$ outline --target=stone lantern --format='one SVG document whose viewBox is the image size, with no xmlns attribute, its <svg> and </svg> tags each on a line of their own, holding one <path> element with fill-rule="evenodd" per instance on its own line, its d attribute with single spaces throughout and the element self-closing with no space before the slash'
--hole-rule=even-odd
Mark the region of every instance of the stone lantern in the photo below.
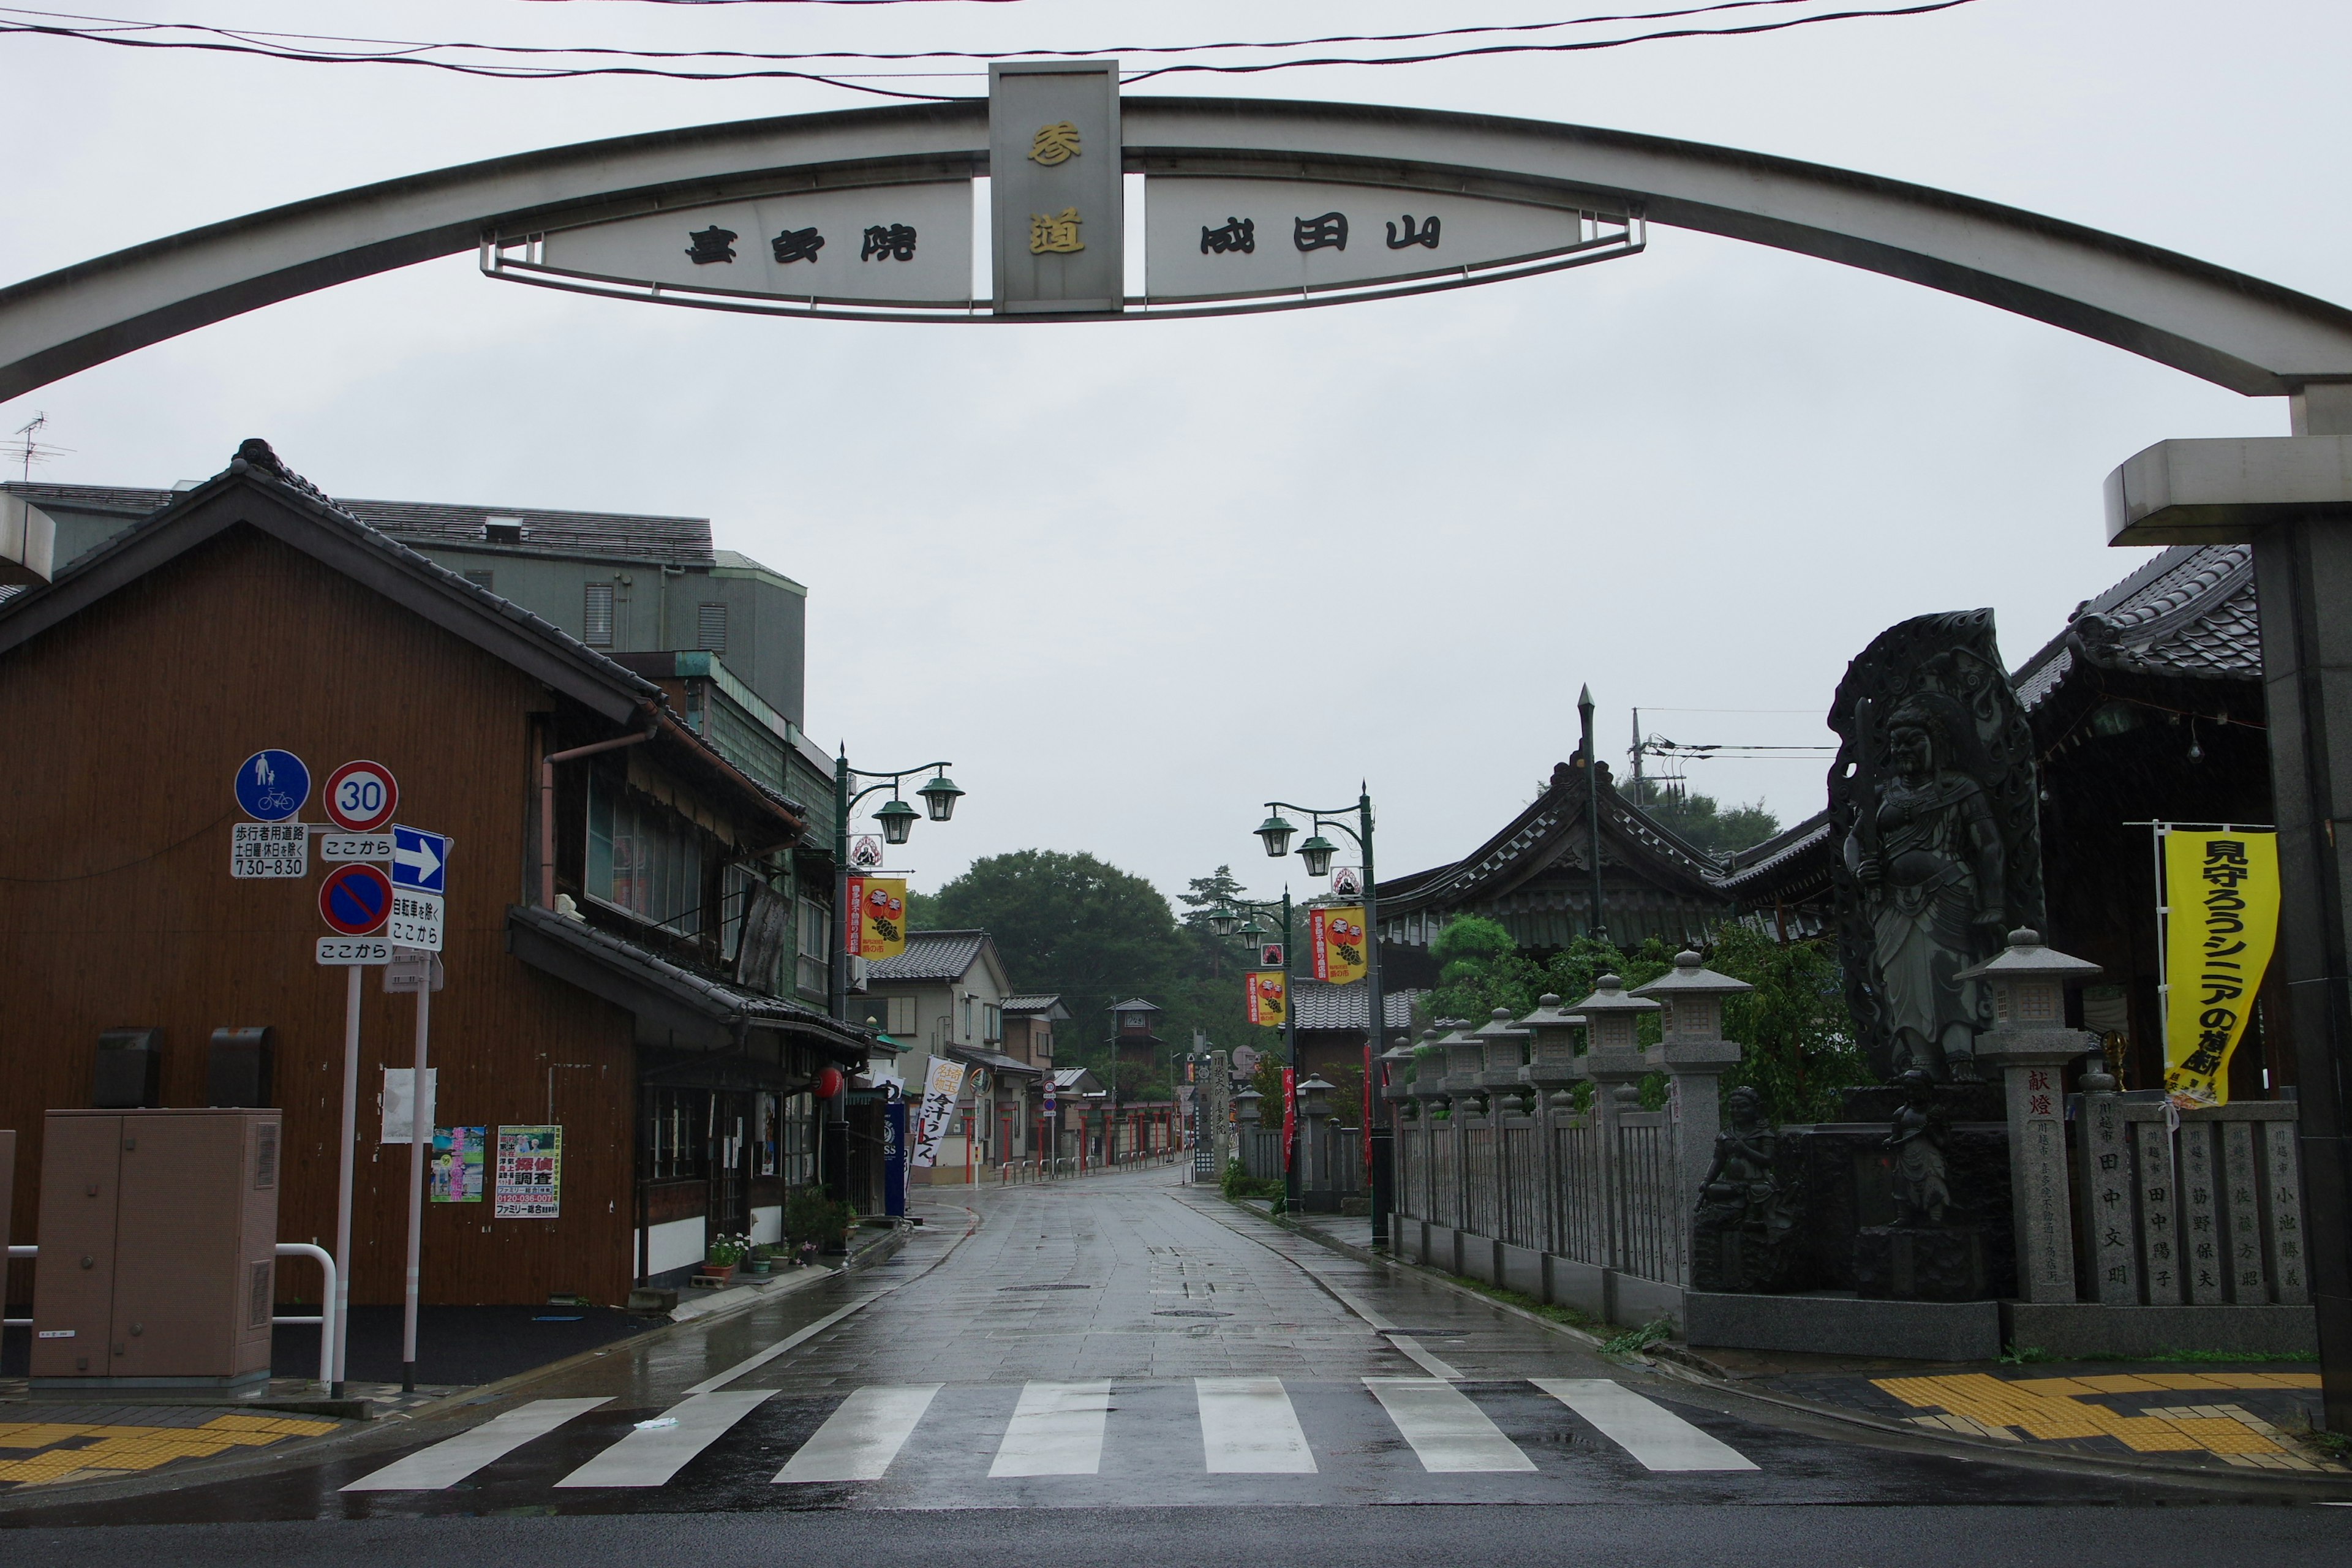
<svg viewBox="0 0 2352 1568">
<path fill-rule="evenodd" d="M 1381 1099 L 1391 1102 L 1408 1101 L 1412 1088 L 1405 1080 L 1403 1069 L 1415 1059 L 1408 1035 L 1395 1036 L 1391 1047 L 1374 1059 L 1381 1075 L 1379 1091 Z"/>
<path fill-rule="evenodd" d="M 1677 1123 L 1676 1146 L 1680 1178 L 1680 1214 L 1690 1214 L 1711 1163 L 1721 1126 L 1717 1080 L 1721 1072 L 1741 1060 L 1742 1047 L 1721 1036 L 1725 1000 L 1754 991 L 1751 984 L 1704 968 L 1696 951 L 1677 953 L 1673 972 L 1636 989 L 1633 994 L 1662 1003 L 1662 1057 L 1673 1081 L 1672 1105 Z"/>
<path fill-rule="evenodd" d="M 1233 1096 L 1234 1115 L 1238 1125 L 1253 1127 L 1260 1123 L 1262 1115 L 1261 1105 L 1265 1096 L 1254 1088 L 1248 1088 Z"/>
<path fill-rule="evenodd" d="M 1439 1019 L 1438 1023 L 1449 1031 L 1433 1042 L 1444 1050 L 1447 1068 L 1443 1082 L 1448 1094 L 1472 1111 L 1483 1110 L 1483 1102 L 1479 1095 L 1479 1079 L 1484 1068 L 1484 1047 L 1464 1019 Z"/>
<path fill-rule="evenodd" d="M 2035 930 L 2011 931 L 2007 950 L 1990 961 L 1960 973 L 1958 979 L 1981 981 L 1992 991 L 1996 1024 L 1977 1041 L 1977 1059 L 1982 1068 L 2000 1069 L 2004 1079 L 2011 1172 L 2012 1207 L 2021 1298 L 2033 1302 L 2073 1302 L 2076 1298 L 2064 1121 L 2063 1063 L 2096 1047 L 2095 1036 L 2063 1026 L 2065 986 L 2102 973 L 2099 966 L 2045 947 Z"/>
<path fill-rule="evenodd" d="M 1417 1064 L 1416 1077 L 1407 1088 L 1408 1094 L 1416 1106 L 1433 1111 L 1451 1099 L 1438 1058 L 1432 1049 L 1440 1042 L 1439 1032 L 1433 1027 L 1424 1031 L 1414 1054 Z"/>
<path fill-rule="evenodd" d="M 1584 1064 L 1586 1074 L 1601 1087 L 1604 1100 L 1616 1090 L 1632 1090 L 1633 1084 L 1663 1065 L 1655 1054 L 1643 1050 L 1637 1043 L 1637 1022 L 1641 1015 L 1661 1011 L 1660 1002 L 1625 993 L 1621 976 L 1607 973 L 1597 979 L 1595 991 L 1577 1005 L 1577 1011 L 1587 1018 L 1589 1047 Z M 1615 1095 L 1620 1100 L 1635 1098 L 1631 1092 Z"/>
<path fill-rule="evenodd" d="M 1581 1014 L 1566 1012 L 1558 994 L 1547 994 L 1539 997 L 1538 1008 L 1519 1022 L 1531 1035 L 1529 1060 L 1521 1076 L 1553 1110 L 1565 1110 L 1573 1108 L 1572 1084 L 1585 1076 L 1576 1047 L 1576 1036 L 1588 1023 Z"/>
<path fill-rule="evenodd" d="M 1299 1114 L 1303 1119 L 1326 1119 L 1333 1113 L 1328 1098 L 1337 1086 L 1320 1077 L 1318 1072 L 1297 1086 Z"/>
<path fill-rule="evenodd" d="M 1508 1111 L 1517 1110 L 1517 1092 L 1523 1082 L 1522 1072 L 1526 1066 L 1531 1032 L 1517 1026 L 1508 1008 L 1493 1008 L 1488 1023 L 1474 1032 L 1484 1047 L 1479 1081 L 1482 1089 L 1500 1094 L 1490 1094 L 1490 1100 L 1498 1110 Z"/>
</svg>

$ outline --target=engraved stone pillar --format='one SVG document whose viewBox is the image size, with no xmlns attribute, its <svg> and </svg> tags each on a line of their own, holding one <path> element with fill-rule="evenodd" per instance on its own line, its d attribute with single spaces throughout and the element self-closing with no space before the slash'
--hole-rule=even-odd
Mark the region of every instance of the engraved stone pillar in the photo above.
<svg viewBox="0 0 2352 1568">
<path fill-rule="evenodd" d="M 1741 1059 L 1741 1046 L 1722 1037 L 1723 1004 L 1730 997 L 1752 993 L 1753 985 L 1704 968 L 1697 952 L 1686 951 L 1676 955 L 1675 970 L 1632 993 L 1662 1003 L 1663 1060 L 1673 1079 L 1674 1134 L 1677 1173 L 1675 1220 L 1687 1240 L 1692 1216 L 1721 1131 L 1718 1076 Z"/>
<path fill-rule="evenodd" d="M 2035 1302 L 2071 1302 L 2077 1300 L 2063 1118 L 2063 1065 L 2098 1047 L 2097 1037 L 2063 1026 L 2065 984 L 2101 973 L 2100 967 L 2042 946 L 2038 932 L 2022 928 L 2011 933 L 2007 950 L 1989 962 L 1962 972 L 1958 978 L 1985 980 L 1993 991 L 1995 1026 L 1979 1039 L 1978 1058 L 1987 1069 L 2003 1073 L 2011 1152 L 2012 1206 L 2021 1299 Z"/>
<path fill-rule="evenodd" d="M 2091 1297 L 2105 1305 L 2127 1306 L 2139 1304 L 2138 1256 L 2135 1242 L 2129 1129 L 2113 1076 L 2103 1070 L 2083 1074 L 2079 1133 L 2081 1214 L 2090 1272 Z"/>
</svg>

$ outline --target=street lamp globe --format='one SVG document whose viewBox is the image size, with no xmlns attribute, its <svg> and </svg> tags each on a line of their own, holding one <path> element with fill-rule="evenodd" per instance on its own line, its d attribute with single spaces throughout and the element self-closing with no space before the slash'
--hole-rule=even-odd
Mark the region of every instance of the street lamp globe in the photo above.
<svg viewBox="0 0 2352 1568">
<path fill-rule="evenodd" d="M 1271 815 L 1255 832 L 1261 837 L 1269 858 L 1281 858 L 1288 853 L 1291 839 L 1296 830 L 1292 825 L 1277 815 Z"/>
<path fill-rule="evenodd" d="M 1213 933 L 1219 938 L 1229 938 L 1234 935 L 1240 922 L 1240 914 L 1233 909 L 1221 907 L 1211 913 L 1208 918 L 1208 923 Z"/>
<path fill-rule="evenodd" d="M 1297 851 L 1305 864 L 1307 874 L 1311 877 L 1319 878 L 1328 874 L 1336 850 L 1336 845 L 1318 833 L 1302 843 Z"/>
<path fill-rule="evenodd" d="M 965 793 L 941 772 L 915 792 L 923 798 L 930 819 L 936 822 L 946 822 L 950 819 L 958 799 Z"/>
<path fill-rule="evenodd" d="M 1244 941 L 1253 945 L 1262 942 L 1267 933 L 1266 929 L 1253 919 L 1239 928 L 1239 934 Z"/>
<path fill-rule="evenodd" d="M 901 799 L 894 797 L 875 813 L 875 819 L 881 823 L 886 842 L 891 845 L 904 845 L 908 840 L 919 815 Z"/>
</svg>

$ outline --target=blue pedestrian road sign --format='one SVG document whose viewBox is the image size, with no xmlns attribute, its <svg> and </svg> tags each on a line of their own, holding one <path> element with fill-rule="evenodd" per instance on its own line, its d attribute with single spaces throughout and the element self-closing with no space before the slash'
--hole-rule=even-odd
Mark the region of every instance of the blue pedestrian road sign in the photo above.
<svg viewBox="0 0 2352 1568">
<path fill-rule="evenodd" d="M 240 764 L 233 787 L 237 805 L 250 816 L 262 822 L 282 822 L 294 817 L 307 799 L 312 786 L 309 771 L 300 759 L 288 751 L 269 749 L 257 752 Z"/>
<path fill-rule="evenodd" d="M 446 892 L 446 870 L 450 841 L 447 836 L 396 825 L 391 828 L 394 843 L 390 879 L 395 887 L 439 895 Z"/>
</svg>

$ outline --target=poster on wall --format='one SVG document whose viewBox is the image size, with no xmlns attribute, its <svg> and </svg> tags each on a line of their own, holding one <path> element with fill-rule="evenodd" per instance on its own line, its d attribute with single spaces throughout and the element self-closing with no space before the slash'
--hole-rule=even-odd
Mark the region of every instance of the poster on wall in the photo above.
<svg viewBox="0 0 2352 1568">
<path fill-rule="evenodd" d="M 429 1174 L 429 1199 L 435 1203 L 478 1203 L 483 1200 L 487 1126 L 435 1127 Z"/>
<path fill-rule="evenodd" d="M 772 1177 L 778 1174 L 780 1155 L 780 1121 L 779 1097 L 772 1093 L 761 1093 L 755 1096 L 757 1128 L 756 1174 L 761 1177 Z"/>
<path fill-rule="evenodd" d="M 499 1128 L 495 1172 L 495 1218 L 557 1218 L 560 1213 L 562 1128 L 559 1125 L 502 1125 Z"/>
<path fill-rule="evenodd" d="M 963 1064 L 933 1058 L 929 1068 L 914 1141 L 909 1152 L 908 1166 L 914 1169 L 929 1169 L 935 1164 L 940 1146 L 953 1113 L 966 1071 Z"/>
<path fill-rule="evenodd" d="M 425 1089 L 422 1117 L 417 1116 L 413 1089 L 414 1068 L 384 1068 L 379 1102 L 382 1120 L 381 1142 L 388 1144 L 407 1144 L 411 1140 L 412 1128 L 420 1122 L 430 1127 L 435 1107 L 438 1068 L 428 1067 L 425 1072 Z"/>
</svg>

